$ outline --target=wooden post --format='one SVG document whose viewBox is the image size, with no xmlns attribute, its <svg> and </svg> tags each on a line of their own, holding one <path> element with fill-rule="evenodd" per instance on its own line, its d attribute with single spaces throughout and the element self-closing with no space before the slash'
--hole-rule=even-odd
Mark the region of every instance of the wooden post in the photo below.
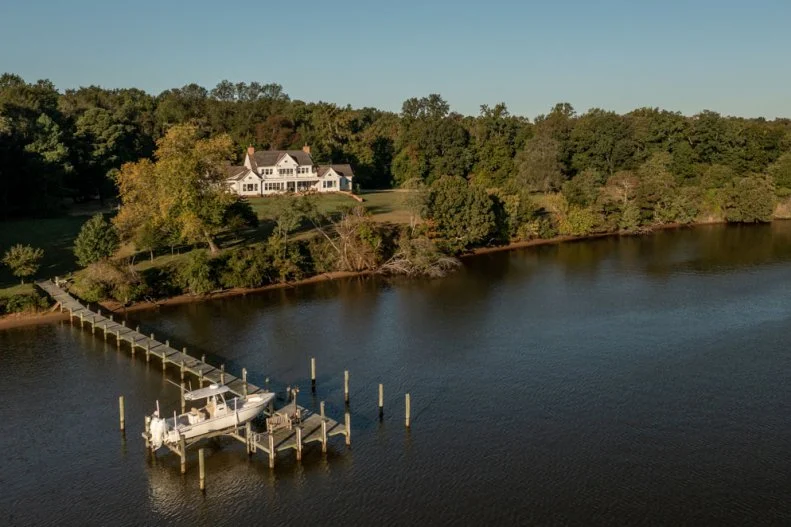
<svg viewBox="0 0 791 527">
<path fill-rule="evenodd" d="M 270 468 L 274 468 L 275 460 L 274 437 L 271 432 L 268 435 L 269 457 L 269 464 Z"/>
<path fill-rule="evenodd" d="M 405 398 L 405 425 L 408 430 L 410 426 L 411 402 L 409 393 L 406 393 Z"/>
<path fill-rule="evenodd" d="M 183 347 L 183 349 L 182 353 L 186 356 L 188 356 L 187 351 L 187 347 L 185 347 L 187 346 Z"/>
<path fill-rule="evenodd" d="M 299 462 L 302 458 L 302 427 L 298 425 L 296 428 L 296 458 Z"/>
<path fill-rule="evenodd" d="M 125 327 L 126 327 L 126 320 L 124 320 L 126 319 L 122 320 L 122 326 Z"/>
<path fill-rule="evenodd" d="M 104 324 L 103 331 L 104 340 L 106 343 L 107 339 L 107 329 L 108 325 L 106 321 Z"/>
<path fill-rule="evenodd" d="M 95 334 L 95 316 L 92 316 L 91 324 L 92 332 L 91 330 L 92 335 Z"/>
<path fill-rule="evenodd" d="M 179 448 L 181 467 L 181 474 L 185 474 L 186 470 L 186 449 L 185 438 L 181 434 L 179 442 Z"/>
<path fill-rule="evenodd" d="M 383 393 L 384 395 L 383 388 L 383 384 L 380 383 L 378 388 L 379 392 L 378 399 L 379 415 L 380 421 L 383 417 L 383 402 L 384 398 Z"/>
<path fill-rule="evenodd" d="M 116 330 L 116 335 L 117 347 L 120 348 L 121 341 L 120 338 L 120 330 Z"/>
<path fill-rule="evenodd" d="M 203 388 L 203 368 L 202 365 L 199 369 L 199 387 Z"/>
<path fill-rule="evenodd" d="M 181 398 L 180 396 L 181 404 L 181 414 L 185 413 L 185 384 L 182 379 L 181 385 L 180 383 L 181 393 Z"/>
<path fill-rule="evenodd" d="M 221 364 L 220 380 L 220 384 L 223 385 L 225 384 L 225 363 Z"/>
<path fill-rule="evenodd" d="M 203 491 L 205 490 L 205 470 L 204 453 L 204 449 L 202 448 L 198 450 L 199 464 L 199 482 L 200 490 Z"/>
<path fill-rule="evenodd" d="M 151 344 L 151 340 L 148 340 L 146 344 L 146 363 L 148 364 L 150 360 L 150 354 Z"/>
<path fill-rule="evenodd" d="M 138 333 L 140 333 L 140 327 L 141 326 L 137 325 L 135 331 Z"/>
<path fill-rule="evenodd" d="M 182 359 L 180 366 L 180 375 L 182 384 L 184 383 L 185 375 L 185 363 Z"/>
<path fill-rule="evenodd" d="M 165 346 L 169 348 L 170 347 L 169 340 L 166 340 L 165 345 Z"/>
<path fill-rule="evenodd" d="M 101 309 L 99 309 L 98 308 L 97 313 L 100 317 L 102 314 L 102 313 Z"/>
<path fill-rule="evenodd" d="M 80 326 L 82 330 L 84 323 L 84 313 L 82 312 L 80 312 Z"/>
<path fill-rule="evenodd" d="M 246 440 L 247 448 L 248 455 L 252 455 L 254 452 L 254 448 L 252 436 L 252 430 L 250 420 L 246 424 L 245 436 Z"/>
<path fill-rule="evenodd" d="M 201 362 L 206 363 L 206 355 L 204 354 L 202 354 L 201 358 Z"/>
<path fill-rule="evenodd" d="M 316 391 L 316 360 L 313 356 L 313 358 L 311 358 L 311 384 L 312 392 L 315 393 Z"/>
<path fill-rule="evenodd" d="M 70 324 L 73 324 L 73 318 L 72 320 L 73 314 L 73 309 L 71 308 L 69 308 L 70 318 L 69 316 Z"/>
<path fill-rule="evenodd" d="M 166 371 L 166 367 L 167 363 L 165 355 L 165 353 L 164 351 L 161 358 L 162 360 L 162 367 L 163 375 Z"/>
<path fill-rule="evenodd" d="M 346 405 L 349 405 L 349 371 L 345 369 L 344 374 L 344 400 Z"/>
<path fill-rule="evenodd" d="M 326 453 L 327 451 L 327 421 L 323 418 L 321 423 L 322 443 L 322 453 Z"/>
<path fill-rule="evenodd" d="M 112 314 L 110 314 L 110 321 L 114 321 L 114 315 Z"/>
<path fill-rule="evenodd" d="M 322 420 L 326 419 L 325 418 L 325 403 L 326 402 L 322 401 L 320 403 L 320 415 Z"/>
<path fill-rule="evenodd" d="M 246 397 L 248 394 L 247 373 L 246 367 L 242 369 L 243 390 L 243 395 Z"/>
<path fill-rule="evenodd" d="M 345 441 L 347 446 L 350 446 L 351 442 L 351 433 L 350 414 L 347 410 L 345 413 L 345 430 L 346 428 Z"/>
<path fill-rule="evenodd" d="M 269 392 L 269 379 L 267 376 L 265 379 L 265 392 Z"/>
<path fill-rule="evenodd" d="M 125 417 L 124 400 L 124 396 L 122 395 L 120 396 L 119 397 L 119 408 L 120 426 L 120 430 L 123 432 L 125 429 Z"/>
<path fill-rule="evenodd" d="M 151 333 L 150 336 L 150 338 L 152 341 L 155 340 L 155 336 L 154 333 Z"/>
</svg>

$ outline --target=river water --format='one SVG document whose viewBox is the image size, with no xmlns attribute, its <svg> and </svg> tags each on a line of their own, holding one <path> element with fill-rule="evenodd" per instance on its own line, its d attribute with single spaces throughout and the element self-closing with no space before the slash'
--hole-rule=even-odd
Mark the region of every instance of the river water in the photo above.
<svg viewBox="0 0 791 527">
<path fill-rule="evenodd" d="M 352 448 L 336 436 L 326 457 L 314 442 L 298 464 L 291 452 L 281 455 L 272 471 L 262 453 L 248 459 L 243 445 L 229 439 L 206 443 L 208 484 L 206 495 L 199 492 L 196 453 L 189 455 L 187 475 L 181 476 L 176 455 L 147 458 L 139 433 L 157 398 L 169 412 L 178 405 L 178 390 L 164 381 L 158 363 L 145 361 L 65 323 L 0 332 L 0 523 L 8 525 L 343 525 L 620 524 L 663 525 L 789 524 L 791 479 L 791 222 L 759 227 L 703 227 L 632 238 L 610 238 L 485 255 L 466 260 L 463 270 L 443 280 L 391 282 L 373 279 L 352 279 L 134 314 L 131 322 L 239 372 L 244 365 L 257 385 L 268 375 L 277 389 L 298 383 L 301 403 L 312 407 L 326 399 L 328 413 L 343 420 L 343 369 L 351 370 Z M 127 436 L 118 431 L 117 396 L 126 396 Z M 406 432 L 403 422 L 404 392 L 412 394 L 413 427 Z M 310 396 L 309 357 L 318 358 L 318 394 Z M 377 384 L 385 385 L 385 419 L 378 421 Z"/>
</svg>

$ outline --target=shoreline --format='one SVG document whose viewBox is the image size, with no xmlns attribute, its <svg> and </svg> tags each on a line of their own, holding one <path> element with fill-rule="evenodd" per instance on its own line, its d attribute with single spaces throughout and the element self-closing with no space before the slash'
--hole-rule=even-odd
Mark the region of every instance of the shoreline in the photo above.
<svg viewBox="0 0 791 527">
<path fill-rule="evenodd" d="M 230 298 L 274 290 L 292 288 L 304 285 L 354 277 L 377 275 L 376 271 L 336 271 L 313 276 L 292 282 L 272 284 L 255 288 L 235 288 L 202 295 L 194 295 L 184 294 L 159 300 L 138 302 L 125 306 L 116 301 L 107 300 L 97 304 L 110 312 L 124 314 L 150 310 L 168 306 L 186 304 L 222 298 Z M 704 221 L 691 224 L 668 224 L 655 227 L 648 231 L 628 234 L 619 232 L 597 233 L 584 236 L 558 236 L 548 239 L 538 239 L 514 242 L 505 245 L 477 248 L 458 257 L 462 260 L 481 255 L 545 245 L 556 245 L 568 242 L 593 240 L 607 237 L 642 236 L 653 234 L 659 231 L 686 228 L 693 228 L 702 226 L 727 223 L 723 221 Z M 0 330 L 29 326 L 68 320 L 68 315 L 55 312 L 28 314 L 19 313 L 0 316 Z"/>
</svg>

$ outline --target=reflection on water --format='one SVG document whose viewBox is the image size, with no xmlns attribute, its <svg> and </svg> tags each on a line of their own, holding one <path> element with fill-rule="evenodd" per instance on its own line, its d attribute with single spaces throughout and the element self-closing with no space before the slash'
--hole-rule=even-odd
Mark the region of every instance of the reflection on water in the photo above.
<svg viewBox="0 0 791 527">
<path fill-rule="evenodd" d="M 307 446 L 302 464 L 290 452 L 280 455 L 273 471 L 261 454 L 249 458 L 238 441 L 217 439 L 205 444 L 208 492 L 198 491 L 197 450 L 189 453 L 187 475 L 181 476 L 176 455 L 147 456 L 139 434 L 144 416 L 158 398 L 169 412 L 178 405 L 178 392 L 163 379 L 160 368 L 66 324 L 0 331 L 0 447 L 4 453 L 0 474 L 0 519 L 11 525 L 134 525 L 155 524 L 198 525 L 256 522 L 271 524 L 578 524 L 782 524 L 791 522 L 788 500 L 788 435 L 791 419 L 789 324 L 791 320 L 791 222 L 767 227 L 707 227 L 660 232 L 653 236 L 609 238 L 469 258 L 460 272 L 440 281 L 411 281 L 358 278 L 141 313 L 133 321 L 196 354 L 205 353 L 234 372 L 246 366 L 251 381 L 261 386 L 268 375 L 274 388 L 301 384 L 300 402 L 314 408 L 324 399 L 331 416 L 343 416 L 343 369 L 351 370 L 352 449 L 335 437 L 325 457 L 316 443 Z M 117 430 L 117 396 L 126 395 L 127 435 L 123 440 Z M 309 357 L 318 360 L 318 394 L 308 393 Z M 412 393 L 412 431 L 403 430 L 403 396 Z M 378 421 L 376 399 L 378 382 L 385 384 L 385 421 Z"/>
</svg>

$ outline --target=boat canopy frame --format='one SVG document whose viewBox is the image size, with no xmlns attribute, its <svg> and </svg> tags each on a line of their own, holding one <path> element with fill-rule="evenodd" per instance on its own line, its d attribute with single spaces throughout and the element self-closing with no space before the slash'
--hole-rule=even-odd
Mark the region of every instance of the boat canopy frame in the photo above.
<svg viewBox="0 0 791 527">
<path fill-rule="evenodd" d="M 229 386 L 213 384 L 207 387 L 185 392 L 184 397 L 185 401 L 191 401 L 205 399 L 217 395 L 227 393 L 231 391 Z"/>
</svg>

